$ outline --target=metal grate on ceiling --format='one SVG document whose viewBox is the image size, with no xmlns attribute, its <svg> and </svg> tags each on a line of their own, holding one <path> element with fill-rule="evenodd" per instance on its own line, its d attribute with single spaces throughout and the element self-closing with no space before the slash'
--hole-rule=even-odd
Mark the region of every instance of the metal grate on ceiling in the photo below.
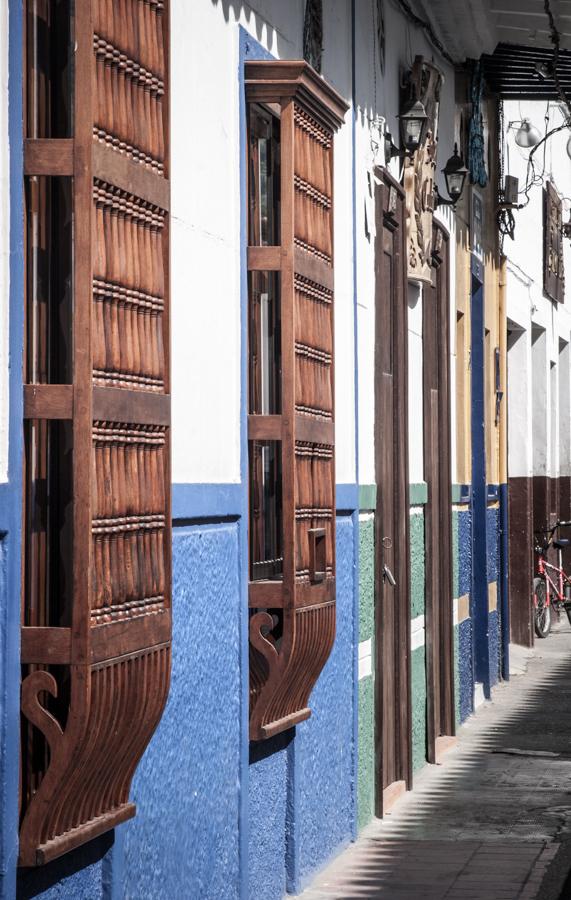
<svg viewBox="0 0 571 900">
<path fill-rule="evenodd" d="M 527 98 L 541 100 L 559 100 L 553 77 L 553 50 L 549 48 L 533 47 L 499 43 L 493 54 L 481 56 L 484 76 L 491 92 L 505 99 Z M 561 50 L 559 54 L 557 73 L 562 87 L 566 94 L 571 95 L 571 51 Z"/>
</svg>

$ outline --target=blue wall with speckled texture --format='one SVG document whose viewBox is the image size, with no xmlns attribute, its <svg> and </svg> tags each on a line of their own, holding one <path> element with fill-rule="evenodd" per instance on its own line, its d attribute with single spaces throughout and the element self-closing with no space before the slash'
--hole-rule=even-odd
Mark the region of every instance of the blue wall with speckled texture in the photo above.
<svg viewBox="0 0 571 900">
<path fill-rule="evenodd" d="M 500 671 L 500 618 L 497 610 L 489 612 L 489 646 L 490 668 L 490 683 L 492 686 L 498 683 Z"/>
<path fill-rule="evenodd" d="M 37 897 L 43 900 L 94 900 L 106 896 L 104 885 L 109 869 L 111 855 L 110 850 L 113 840 L 112 831 L 45 866 L 36 869 L 18 870 L 17 900 L 30 900 Z"/>
<path fill-rule="evenodd" d="M 356 818 L 356 747 L 353 718 L 354 692 L 353 688 L 354 660 L 353 628 L 355 567 L 353 533 L 354 524 L 350 516 L 338 516 L 337 521 L 337 632 L 334 647 L 310 698 L 312 716 L 287 734 L 266 745 L 252 745 L 250 752 L 249 793 L 249 896 L 258 900 L 280 900 L 286 890 L 296 891 L 343 846 L 350 841 Z"/>
<path fill-rule="evenodd" d="M 458 624 L 458 639 L 457 643 L 458 653 L 458 709 L 461 723 L 473 712 L 473 690 L 474 686 L 473 663 L 473 628 L 471 619 L 466 619 Z M 460 597 L 471 594 L 472 567 L 472 516 L 470 508 L 458 510 L 458 552 L 457 575 L 457 595 Z"/>
<path fill-rule="evenodd" d="M 288 748 L 294 736 L 294 729 L 269 741 L 252 744 L 250 750 L 249 791 L 249 897 L 261 900 L 271 900 L 282 897 L 286 890 L 286 867 L 288 815 L 288 797 L 290 789 L 291 768 L 288 757 Z"/>
<path fill-rule="evenodd" d="M 499 558 L 500 550 L 499 545 L 500 527 L 499 508 L 493 507 L 488 507 L 487 512 L 487 556 L 488 560 L 487 567 L 487 572 L 488 582 L 498 581 L 499 577 Z"/>
<path fill-rule="evenodd" d="M 299 876 L 302 882 L 329 859 L 337 849 L 350 840 L 356 815 L 356 748 L 353 727 L 353 665 L 356 649 L 353 645 L 353 597 L 355 568 L 352 518 L 346 516 L 337 518 L 336 564 L 337 602 L 337 632 L 334 647 L 310 699 L 312 717 L 298 727 L 295 750 L 299 867 Z"/>
<path fill-rule="evenodd" d="M 472 623 L 470 619 L 466 619 L 458 625 L 458 658 L 459 703 L 460 721 L 463 722 L 473 711 L 473 646 Z"/>
<path fill-rule="evenodd" d="M 458 597 L 471 593 L 472 561 L 472 517 L 470 509 L 458 511 Z"/>
<path fill-rule="evenodd" d="M 239 828 L 241 663 L 240 656 L 240 522 L 231 521 L 214 525 L 199 524 L 173 530 L 173 663 L 170 695 L 163 718 L 137 770 L 131 795 L 137 806 L 137 817 L 118 829 L 114 846 L 112 833 L 42 869 L 20 874 L 18 898 L 40 897 L 44 900 L 127 900 L 183 896 L 203 900 L 233 900 L 240 896 Z M 249 866 L 247 896 L 260 900 L 281 900 L 287 888 L 297 890 L 351 838 L 356 814 L 356 749 L 353 712 L 354 642 L 354 522 L 349 515 L 337 519 L 337 637 L 332 653 L 311 696 L 312 718 L 273 741 L 250 746 L 248 833 L 249 837 Z"/>
<path fill-rule="evenodd" d="M 173 664 L 169 699 L 161 723 L 138 768 L 131 793 L 139 811 L 136 818 L 123 827 L 123 898 L 195 897 L 204 900 L 224 900 L 238 897 L 239 873 L 238 823 L 240 739 L 240 653 L 239 526 L 235 521 L 219 525 L 187 527 L 173 530 Z"/>
</svg>

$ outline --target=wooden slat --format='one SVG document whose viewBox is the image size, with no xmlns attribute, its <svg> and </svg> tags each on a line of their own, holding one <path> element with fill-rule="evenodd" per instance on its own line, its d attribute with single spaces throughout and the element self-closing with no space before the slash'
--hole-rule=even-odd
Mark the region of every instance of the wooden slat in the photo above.
<svg viewBox="0 0 571 900">
<path fill-rule="evenodd" d="M 29 139 L 24 142 L 24 174 L 30 175 L 73 176 L 73 155 L 74 141 L 70 139 Z"/>
<path fill-rule="evenodd" d="M 251 440 L 281 440 L 282 434 L 282 417 L 278 415 L 248 415 L 248 438 Z"/>
<path fill-rule="evenodd" d="M 97 141 L 93 141 L 93 171 L 94 177 L 109 183 L 123 190 L 164 210 L 168 210 L 170 203 L 169 197 L 170 193 L 169 184 L 165 178 L 157 174 L 115 150 Z"/>
<path fill-rule="evenodd" d="M 43 865 L 79 846 L 116 827 L 120 824 L 134 817 L 136 812 L 136 806 L 132 803 L 126 803 L 118 809 L 105 813 L 97 818 L 78 827 L 38 847 L 36 865 Z"/>
<path fill-rule="evenodd" d="M 298 247 L 294 247 L 294 269 L 295 273 L 333 291 L 334 283 L 334 277 L 333 268 L 317 257 Z"/>
<path fill-rule="evenodd" d="M 24 419 L 43 419 L 68 420 L 72 418 L 73 410 L 73 385 L 58 385 L 31 384 L 23 386 Z"/>
<path fill-rule="evenodd" d="M 156 425 L 170 425 L 170 395 L 154 394 L 142 391 L 134 391 L 115 388 L 93 387 L 93 420 Z"/>
<path fill-rule="evenodd" d="M 281 581 L 255 581 L 249 583 L 249 606 L 252 608 L 263 608 L 267 607 L 278 608 L 282 608 L 283 604 L 283 585 Z"/>
<path fill-rule="evenodd" d="M 265 739 L 267 739 L 300 723 L 308 719 L 311 715 L 311 708 L 305 708 L 282 719 L 273 722 L 267 725 L 263 725 L 260 729 Z"/>
<path fill-rule="evenodd" d="M 68 664 L 71 660 L 71 629 L 67 628 L 37 627 L 21 627 L 21 659 L 23 664 Z"/>
<path fill-rule="evenodd" d="M 264 246 L 256 247 L 252 246 L 247 248 L 247 266 L 249 271 L 280 271 L 282 263 L 282 251 L 280 246 Z"/>
<path fill-rule="evenodd" d="M 333 422 L 321 421 L 308 416 L 296 415 L 295 420 L 295 426 L 296 440 L 313 443 L 328 444 L 333 445 L 335 436 L 335 427 Z"/>
<path fill-rule="evenodd" d="M 93 626 L 90 633 L 91 639 L 91 660 L 93 664 L 107 661 L 151 647 L 159 646 L 170 640 L 171 632 L 171 612 L 167 608 L 164 612 Z"/>
</svg>

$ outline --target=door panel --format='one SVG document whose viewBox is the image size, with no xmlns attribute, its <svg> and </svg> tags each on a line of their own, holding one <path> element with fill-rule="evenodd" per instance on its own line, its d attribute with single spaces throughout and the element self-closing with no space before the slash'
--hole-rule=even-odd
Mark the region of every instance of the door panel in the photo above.
<svg viewBox="0 0 571 900">
<path fill-rule="evenodd" d="M 376 814 L 383 815 L 389 800 L 411 783 L 410 640 L 409 607 L 409 538 L 407 410 L 407 309 L 404 244 L 404 195 L 400 186 L 383 170 L 378 170 L 376 192 L 377 233 L 375 262 L 376 272 L 375 417 L 375 455 L 377 490 L 375 529 L 376 614 L 375 619 L 376 665 Z"/>
<path fill-rule="evenodd" d="M 449 392 L 449 256 L 448 237 L 441 227 L 435 225 L 433 232 L 433 286 L 426 287 L 423 296 L 423 371 L 424 467 L 428 490 L 428 500 L 425 512 L 427 717 L 428 742 L 427 753 L 429 762 L 437 762 L 439 739 L 454 735 L 455 727 L 453 680 L 453 649 L 451 493 L 450 449 L 451 439 Z"/>
</svg>

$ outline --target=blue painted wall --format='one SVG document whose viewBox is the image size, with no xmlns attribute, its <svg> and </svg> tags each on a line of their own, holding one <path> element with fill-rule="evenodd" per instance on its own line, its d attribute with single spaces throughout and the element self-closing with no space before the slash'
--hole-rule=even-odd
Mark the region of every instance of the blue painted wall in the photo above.
<svg viewBox="0 0 571 900">
<path fill-rule="evenodd" d="M 487 549 L 488 553 L 487 576 L 488 582 L 499 581 L 500 575 L 500 509 L 496 507 L 488 507 L 487 512 Z"/>
<path fill-rule="evenodd" d="M 473 255 L 471 261 L 472 272 L 471 287 L 471 424 L 472 502 L 473 527 L 472 532 L 472 584 L 471 588 L 473 629 L 474 667 L 476 681 L 482 682 L 486 697 L 490 696 L 490 666 L 488 640 L 488 592 L 487 569 L 488 561 L 487 538 L 487 495 L 485 441 L 485 404 L 484 337 L 485 303 L 483 264 Z"/>
<path fill-rule="evenodd" d="M 239 864 L 240 720 L 241 716 L 239 538 L 239 523 L 231 523 L 175 529 L 173 541 L 173 660 L 171 688 L 167 707 L 157 731 L 137 771 L 131 795 L 139 807 L 137 818 L 123 826 L 123 898 L 188 896 L 216 900 L 239 897 Z"/>
<path fill-rule="evenodd" d="M 489 675 L 490 685 L 494 686 L 499 680 L 501 668 L 501 591 L 502 587 L 500 557 L 500 544 L 501 540 L 500 527 L 500 508 L 490 506 L 487 510 L 487 540 L 488 556 L 487 575 L 488 583 L 496 582 L 498 609 L 489 613 L 488 628 L 489 658 Z"/>
<path fill-rule="evenodd" d="M 270 900 L 281 897 L 286 893 L 288 849 L 291 843 L 288 833 L 291 821 L 295 814 L 294 804 L 290 802 L 293 785 L 292 755 L 289 750 L 295 735 L 294 729 L 269 741 L 253 744 L 250 750 L 249 795 L 249 897 Z"/>
<path fill-rule="evenodd" d="M 113 841 L 112 832 L 38 869 L 19 870 L 17 882 L 17 900 L 27 900 L 38 897 L 42 900 L 96 900 L 102 897 L 110 897 L 105 891 L 105 883 L 110 861 L 110 851 Z"/>
<path fill-rule="evenodd" d="M 356 740 L 353 724 L 353 664 L 356 652 L 353 642 L 354 545 L 353 540 L 353 523 L 350 517 L 337 518 L 337 633 L 334 648 L 310 699 L 312 718 L 299 726 L 295 749 L 298 808 L 299 878 L 303 881 L 318 868 L 341 846 L 350 841 L 356 813 Z"/>
<path fill-rule="evenodd" d="M 460 623 L 458 627 L 458 648 L 459 658 L 458 662 L 459 674 L 459 703 L 460 721 L 463 722 L 473 711 L 473 690 L 474 686 L 473 671 L 473 632 L 471 618 Z"/>
<path fill-rule="evenodd" d="M 458 511 L 458 597 L 471 594 L 472 568 L 472 516 L 470 508 Z"/>
<path fill-rule="evenodd" d="M 17 825 L 18 819 L 20 662 L 20 563 L 22 448 L 22 385 L 24 261 L 23 252 L 23 172 L 22 5 L 21 0 L 9 0 L 9 73 L 8 122 L 10 153 L 10 242 L 9 353 L 9 436 L 8 483 L 0 485 L 0 785 L 0 898 L 13 898 L 16 888 L 16 866 L 18 847 Z"/>
<path fill-rule="evenodd" d="M 458 709 L 461 723 L 473 712 L 474 668 L 473 643 L 473 623 L 471 617 L 458 624 Z M 470 596 L 470 607 L 472 603 L 472 511 L 470 506 L 458 511 L 458 560 L 457 583 L 457 596 L 461 597 L 466 595 Z"/>
<path fill-rule="evenodd" d="M 286 889 L 295 892 L 343 846 L 350 841 L 354 833 L 356 817 L 356 733 L 354 723 L 354 663 L 356 651 L 354 633 L 354 598 L 356 571 L 354 549 L 354 522 L 352 516 L 337 516 L 337 634 L 333 650 L 310 698 L 311 718 L 278 739 L 263 745 L 252 745 L 250 752 L 249 797 L 250 823 L 249 896 L 258 900 L 280 900 Z"/>
</svg>

